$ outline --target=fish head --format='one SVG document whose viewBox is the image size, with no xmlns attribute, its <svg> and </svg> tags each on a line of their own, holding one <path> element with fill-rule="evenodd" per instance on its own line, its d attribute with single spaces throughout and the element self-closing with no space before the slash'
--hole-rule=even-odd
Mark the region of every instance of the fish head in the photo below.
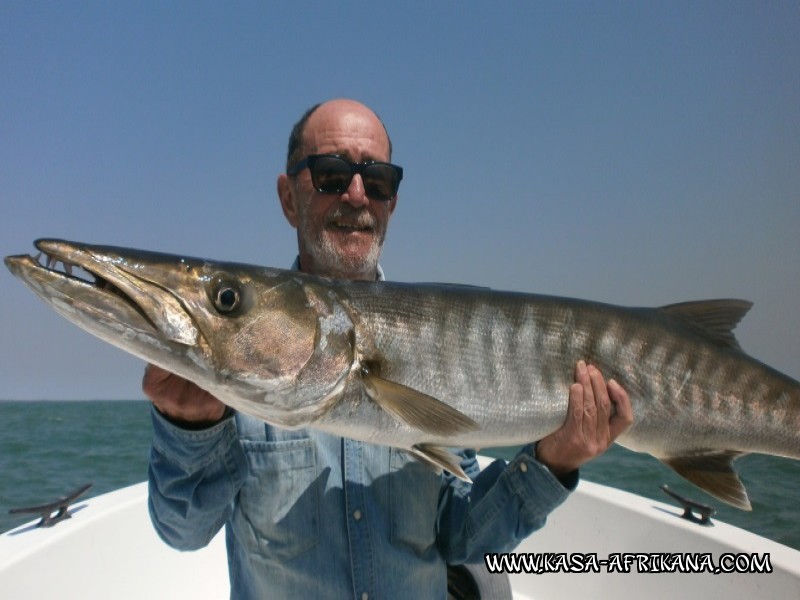
<svg viewBox="0 0 800 600">
<path fill-rule="evenodd" d="M 353 362 L 352 326 L 345 312 L 323 291 L 314 292 L 300 273 L 234 263 L 228 263 L 108 246 L 99 246 L 48 239 L 35 241 L 40 256 L 11 256 L 4 259 L 10 271 L 62 316 L 101 339 L 198 384 L 229 405 L 282 427 L 301 427 L 318 418 L 341 389 Z"/>
</svg>

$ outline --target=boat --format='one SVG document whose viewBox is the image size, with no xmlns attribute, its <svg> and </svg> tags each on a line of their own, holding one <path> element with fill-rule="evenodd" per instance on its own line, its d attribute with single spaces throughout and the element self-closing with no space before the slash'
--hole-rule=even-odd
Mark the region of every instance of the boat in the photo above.
<svg viewBox="0 0 800 600">
<path fill-rule="evenodd" d="M 704 515 L 688 513 L 680 507 L 583 480 L 570 498 L 549 517 L 547 526 L 532 535 L 510 555 L 493 556 L 469 569 L 498 588 L 509 587 L 514 600 L 583 598 L 714 599 L 759 598 L 800 598 L 800 551 L 714 519 L 703 525 Z M 69 508 L 69 517 L 51 527 L 38 527 L 34 520 L 0 535 L 0 597 L 12 599 L 58 599 L 62 600 L 191 598 L 197 600 L 229 598 L 229 590 L 224 532 L 219 533 L 205 549 L 185 553 L 171 549 L 158 538 L 148 519 L 147 486 L 145 482 L 85 500 L 75 500 Z M 507 573 L 489 573 L 490 566 Z M 482 467 L 492 459 L 480 457 Z"/>
</svg>

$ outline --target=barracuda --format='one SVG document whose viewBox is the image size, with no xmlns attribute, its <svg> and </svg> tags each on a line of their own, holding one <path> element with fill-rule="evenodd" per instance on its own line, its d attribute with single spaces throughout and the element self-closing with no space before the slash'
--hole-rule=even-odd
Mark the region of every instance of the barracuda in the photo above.
<svg viewBox="0 0 800 600">
<path fill-rule="evenodd" d="M 564 423 L 574 364 L 583 358 L 623 384 L 630 396 L 636 421 L 617 441 L 632 450 L 650 453 L 717 498 L 749 511 L 748 496 L 732 465 L 744 453 L 757 452 L 800 459 L 800 383 L 742 353 L 731 331 L 752 305 L 742 300 L 714 300 L 648 308 L 627 308 L 579 300 L 490 290 L 465 286 L 328 280 L 284 270 L 53 240 L 38 240 L 39 257 L 11 256 L 4 260 L 10 270 L 65 318 L 113 345 L 193 381 L 235 409 L 283 428 L 311 427 L 362 441 L 404 448 L 435 467 L 466 477 L 446 447 L 481 447 L 519 445 L 546 436 Z"/>
</svg>

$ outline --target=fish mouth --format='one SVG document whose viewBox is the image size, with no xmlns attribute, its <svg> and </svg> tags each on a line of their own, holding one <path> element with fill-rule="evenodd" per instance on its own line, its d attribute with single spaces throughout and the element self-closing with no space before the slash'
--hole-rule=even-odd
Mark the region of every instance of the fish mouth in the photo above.
<svg viewBox="0 0 800 600">
<path fill-rule="evenodd" d="M 69 288 L 87 293 L 106 294 L 112 296 L 114 301 L 122 302 L 148 322 L 153 329 L 157 330 L 156 324 L 151 321 L 147 314 L 136 301 L 121 288 L 114 284 L 112 280 L 103 276 L 102 272 L 75 247 L 71 247 L 66 252 L 62 245 L 51 240 L 37 240 L 34 244 L 39 251 L 35 256 L 23 255 L 5 257 L 5 263 L 13 273 L 28 281 L 33 278 L 56 289 L 63 291 Z"/>
<path fill-rule="evenodd" d="M 164 286 L 144 278 L 127 264 L 127 260 L 103 247 L 80 245 L 60 240 L 41 239 L 33 242 L 39 252 L 36 256 L 22 255 L 5 257 L 5 263 L 11 272 L 22 280 L 39 296 L 72 322 L 94 319 L 108 326 L 115 325 L 118 332 L 122 326 L 127 330 L 188 345 L 196 345 L 200 333 L 177 297 Z"/>
</svg>

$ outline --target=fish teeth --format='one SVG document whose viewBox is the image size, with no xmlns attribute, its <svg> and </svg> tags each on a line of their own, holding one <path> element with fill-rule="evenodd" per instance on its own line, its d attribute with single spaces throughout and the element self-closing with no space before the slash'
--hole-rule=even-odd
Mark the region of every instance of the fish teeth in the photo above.
<svg viewBox="0 0 800 600">
<path fill-rule="evenodd" d="M 40 251 L 33 259 L 42 266 L 50 270 L 57 271 L 62 270 L 67 276 L 73 276 L 73 269 L 82 269 L 79 265 L 58 258 L 47 254 Z M 62 269 L 57 268 L 60 262 Z"/>
</svg>

